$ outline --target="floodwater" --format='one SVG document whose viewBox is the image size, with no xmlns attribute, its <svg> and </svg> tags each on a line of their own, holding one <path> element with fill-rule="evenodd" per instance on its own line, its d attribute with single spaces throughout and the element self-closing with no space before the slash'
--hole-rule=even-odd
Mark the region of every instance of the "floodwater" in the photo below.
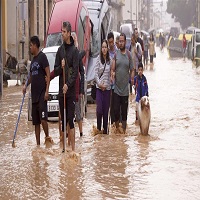
<svg viewBox="0 0 200 200">
<path fill-rule="evenodd" d="M 88 105 L 88 112 L 83 124 L 84 136 L 80 139 L 78 129 L 76 127 L 76 151 L 79 155 L 77 159 L 70 157 L 68 152 L 62 153 L 62 148 L 59 142 L 58 123 L 49 123 L 49 129 L 55 143 L 51 148 L 44 145 L 44 132 L 41 133 L 41 146 L 37 148 L 34 133 L 34 129 L 31 123 L 27 121 L 27 96 L 23 108 L 15 142 L 17 147 L 12 148 L 12 141 L 18 114 L 22 99 L 21 87 L 15 87 L 5 88 L 3 96 L 0 101 L 0 182 L 0 199 L 54 199 L 86 199 L 90 200 L 115 199 L 158 200 L 195 200 L 200 199 L 200 85 L 200 74 L 192 65 L 190 60 L 185 62 L 181 59 L 169 60 L 166 50 L 163 54 L 158 48 L 153 71 L 148 69 L 144 72 L 148 81 L 152 116 L 150 125 L 149 136 L 141 136 L 139 129 L 134 123 L 135 117 L 135 107 L 134 96 L 130 98 L 127 135 L 119 135 L 112 134 L 93 136 L 93 125 L 96 125 L 95 112 L 95 104 Z"/>
</svg>

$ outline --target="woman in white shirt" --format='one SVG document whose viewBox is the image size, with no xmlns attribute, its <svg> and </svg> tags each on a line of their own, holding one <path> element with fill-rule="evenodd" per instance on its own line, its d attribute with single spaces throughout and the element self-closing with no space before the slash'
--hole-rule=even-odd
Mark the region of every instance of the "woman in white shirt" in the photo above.
<svg viewBox="0 0 200 200">
<path fill-rule="evenodd" d="M 103 133 L 106 134 L 108 133 L 108 115 L 110 104 L 110 93 L 111 85 L 110 80 L 111 60 L 109 54 L 108 48 L 108 44 L 107 40 L 103 40 L 101 47 L 101 51 L 99 57 L 98 55 L 97 61 L 95 67 L 95 71 L 96 91 L 96 103 L 97 127 L 98 130 L 101 131 L 102 121 L 103 118 Z"/>
</svg>

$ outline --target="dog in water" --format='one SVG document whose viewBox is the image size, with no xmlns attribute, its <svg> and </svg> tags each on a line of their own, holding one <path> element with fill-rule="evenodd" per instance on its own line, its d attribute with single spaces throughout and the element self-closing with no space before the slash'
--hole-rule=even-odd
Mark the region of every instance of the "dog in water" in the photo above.
<svg viewBox="0 0 200 200">
<path fill-rule="evenodd" d="M 140 100 L 139 102 L 138 109 L 138 115 L 140 130 L 142 135 L 148 135 L 149 128 L 151 116 L 151 112 L 150 107 L 149 98 L 147 96 L 143 96 Z"/>
</svg>

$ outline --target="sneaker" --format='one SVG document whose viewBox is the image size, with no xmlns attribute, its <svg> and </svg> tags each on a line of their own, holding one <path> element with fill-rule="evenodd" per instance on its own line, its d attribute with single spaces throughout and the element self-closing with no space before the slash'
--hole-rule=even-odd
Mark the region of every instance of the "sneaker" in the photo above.
<svg viewBox="0 0 200 200">
<path fill-rule="evenodd" d="M 84 136 L 83 135 L 82 131 L 80 134 L 80 137 Z"/>
</svg>

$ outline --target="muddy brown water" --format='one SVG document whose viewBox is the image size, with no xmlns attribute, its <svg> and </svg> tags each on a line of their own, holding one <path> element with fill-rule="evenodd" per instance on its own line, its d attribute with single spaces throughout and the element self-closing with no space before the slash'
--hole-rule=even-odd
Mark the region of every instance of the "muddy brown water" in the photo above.
<svg viewBox="0 0 200 200">
<path fill-rule="evenodd" d="M 49 129 L 55 143 L 51 148 L 44 145 L 44 132 L 41 133 L 41 146 L 37 147 L 35 142 L 34 129 L 31 123 L 27 121 L 27 95 L 22 111 L 15 142 L 17 148 L 12 148 L 12 139 L 22 99 L 21 87 L 14 87 L 4 88 L 4 93 L 0 101 L 0 199 L 73 199 L 121 199 L 154 200 L 195 200 L 200 199 L 200 81 L 200 70 L 193 69 L 190 61 L 184 62 L 180 59 L 172 60 L 168 59 L 166 50 L 162 54 L 157 48 L 157 55 L 153 72 L 149 69 L 144 72 L 148 80 L 152 117 L 148 136 L 140 136 L 139 128 L 134 125 L 135 115 L 134 111 L 135 105 L 134 96 L 130 97 L 127 135 L 100 135 L 92 136 L 93 130 L 93 125 L 96 125 L 95 112 L 95 104 L 88 105 L 88 112 L 83 124 L 84 136 L 80 139 L 78 129 L 76 124 L 76 150 L 79 159 L 70 158 L 68 153 L 61 154 L 62 148 L 59 141 L 58 123 L 49 123 Z"/>
</svg>

